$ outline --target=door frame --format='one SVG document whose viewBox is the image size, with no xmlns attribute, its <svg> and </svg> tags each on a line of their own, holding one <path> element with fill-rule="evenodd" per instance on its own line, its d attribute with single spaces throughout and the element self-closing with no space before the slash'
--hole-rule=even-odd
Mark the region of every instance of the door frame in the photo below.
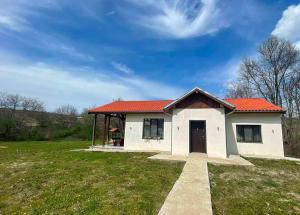
<svg viewBox="0 0 300 215">
<path fill-rule="evenodd" d="M 207 133 L 206 120 L 189 120 L 189 153 L 192 153 L 191 148 L 192 150 L 191 143 L 192 145 L 191 135 L 192 137 L 191 133 L 192 131 L 191 126 L 192 122 L 204 122 L 205 128 L 205 154 L 207 154 Z"/>
</svg>

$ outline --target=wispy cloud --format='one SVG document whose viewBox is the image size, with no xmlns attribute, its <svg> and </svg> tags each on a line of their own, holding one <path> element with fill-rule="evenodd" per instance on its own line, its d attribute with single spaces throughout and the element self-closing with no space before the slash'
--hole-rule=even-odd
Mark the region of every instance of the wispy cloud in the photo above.
<svg viewBox="0 0 300 215">
<path fill-rule="evenodd" d="M 14 31 L 20 31 L 24 29 L 26 24 L 26 22 L 23 18 L 19 17 L 10 16 L 3 14 L 1 14 L 0 17 L 0 27 L 3 28 L 7 28 Z"/>
<path fill-rule="evenodd" d="M 28 29 L 26 28 L 31 28 L 31 24 L 32 18 L 44 18 L 51 19 L 56 22 L 62 21 L 56 17 L 47 16 L 47 12 L 52 11 L 61 11 L 67 9 L 70 11 L 75 11 L 77 15 L 85 18 L 89 18 L 94 20 L 101 21 L 105 14 L 102 7 L 103 3 L 102 1 L 90 0 L 91 1 L 81 0 L 77 0 L 75 5 L 73 0 L 16 0 L 12 2 L 11 0 L 0 0 L 0 31 L 4 29 L 8 30 L 17 31 L 23 31 Z M 110 15 L 113 15 L 114 11 L 110 11 Z M 73 23 L 76 25 L 79 23 L 75 22 Z"/>
<path fill-rule="evenodd" d="M 44 24 L 43 28 L 39 28 L 36 24 L 36 19 L 40 19 L 45 16 L 47 10 L 60 10 L 63 5 L 56 0 L 49 1 L 49 0 L 30 1 L 24 0 L 19 0 L 12 3 L 7 0 L 0 0 L 0 34 L 4 34 L 7 38 L 11 38 L 16 41 L 20 42 L 29 47 L 33 48 L 38 49 L 42 52 L 51 52 L 66 55 L 75 59 L 83 60 L 88 61 L 95 61 L 94 57 L 87 54 L 83 51 L 78 49 L 72 44 L 71 40 L 68 39 L 56 32 L 51 32 L 54 30 L 50 28 L 46 29 Z"/>
<path fill-rule="evenodd" d="M 182 0 L 173 1 L 161 0 L 149 0 L 145 1 L 135 0 L 128 0 L 131 4 L 135 6 L 137 10 L 124 11 L 127 17 L 135 21 L 139 25 L 151 31 L 155 34 L 167 37 L 176 38 L 187 38 L 210 34 L 217 32 L 218 30 L 227 26 L 226 19 L 222 18 L 220 9 L 218 7 L 218 0 L 196 0 L 192 1 Z"/>
<path fill-rule="evenodd" d="M 232 81 L 236 80 L 242 60 L 242 59 L 237 57 L 231 59 L 226 62 L 222 63 L 211 68 L 209 70 L 201 71 L 195 74 L 194 78 L 188 80 L 193 80 L 193 84 L 204 88 L 209 90 L 210 89 L 218 96 L 222 98 L 225 94 L 227 89 L 230 85 Z"/>
<path fill-rule="evenodd" d="M 276 25 L 275 29 L 273 30 L 272 34 L 289 40 L 294 43 L 300 50 L 300 27 L 299 29 L 300 23 L 300 3 L 297 5 L 292 5 L 287 8 L 283 13 L 281 18 Z"/>
<path fill-rule="evenodd" d="M 230 82 L 236 79 L 239 69 L 241 63 L 241 59 L 236 58 L 232 58 L 234 59 L 231 59 L 225 63 L 217 66 L 207 71 L 207 75 L 206 77 L 202 77 L 202 79 L 205 83 L 209 85 L 212 84 L 217 84 L 223 87 L 227 87 Z"/>
<path fill-rule="evenodd" d="M 164 99 L 175 98 L 182 93 L 181 89 L 162 83 L 154 81 L 146 80 L 138 76 L 133 76 L 129 78 L 122 76 L 112 76 L 113 72 L 97 69 L 97 71 L 91 68 L 53 65 L 40 62 L 28 62 L 20 57 L 11 55 L 9 56 L 5 53 L 0 53 L 0 81 L 1 79 L 0 91 L 7 91 L 13 93 L 18 93 L 22 95 L 36 97 L 44 101 L 50 111 L 63 104 L 71 104 L 81 109 L 95 105 L 99 105 L 111 101 L 115 98 L 132 99 L 130 100 L 141 99 Z"/>
<path fill-rule="evenodd" d="M 107 16 L 112 16 L 116 14 L 117 13 L 113 10 L 106 13 Z"/>
<path fill-rule="evenodd" d="M 43 9 L 53 9 L 58 7 L 56 0 L 51 1 L 47 0 L 34 1 L 20 0 L 12 2 L 9 0 L 0 0 L 0 31 L 4 29 L 8 30 L 17 31 L 21 31 L 25 30 L 29 27 L 30 23 L 29 18 L 36 15 L 40 14 L 42 8 Z"/>
<path fill-rule="evenodd" d="M 112 62 L 112 66 L 119 71 L 123 72 L 124 73 L 129 75 L 130 74 L 134 74 L 134 71 L 126 65 L 121 63 L 116 62 Z"/>
<path fill-rule="evenodd" d="M 59 39 L 54 36 L 45 36 L 45 35 L 41 37 L 38 37 L 36 41 L 35 46 L 40 49 L 45 50 L 56 52 L 58 52 L 62 54 L 67 55 L 73 58 L 90 62 L 95 61 L 94 57 L 72 46 L 69 41 L 65 41 L 65 40 L 61 38 Z M 41 35 L 40 33 L 37 35 Z"/>
</svg>

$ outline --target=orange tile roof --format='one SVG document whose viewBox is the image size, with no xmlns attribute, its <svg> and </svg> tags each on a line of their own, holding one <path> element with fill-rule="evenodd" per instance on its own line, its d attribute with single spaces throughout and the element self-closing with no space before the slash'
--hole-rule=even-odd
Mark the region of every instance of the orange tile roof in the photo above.
<svg viewBox="0 0 300 215">
<path fill-rule="evenodd" d="M 164 107 L 174 101 L 172 100 L 151 100 L 149 101 L 117 101 L 101 106 L 91 109 L 89 113 L 164 113 Z M 238 112 L 285 112 L 282 108 L 275 105 L 261 98 L 248 98 L 230 99 L 228 97 L 225 101 L 235 106 L 235 111 Z"/>
<path fill-rule="evenodd" d="M 282 108 L 271 103 L 262 98 L 244 98 L 232 99 L 226 98 L 224 100 L 236 106 L 235 111 L 238 112 L 283 112 L 284 110 Z"/>
<path fill-rule="evenodd" d="M 116 101 L 90 110 L 89 112 L 92 113 L 132 113 L 147 112 L 151 113 L 155 112 L 162 113 L 165 106 L 173 101 L 174 100 L 155 100 L 153 101 Z"/>
</svg>

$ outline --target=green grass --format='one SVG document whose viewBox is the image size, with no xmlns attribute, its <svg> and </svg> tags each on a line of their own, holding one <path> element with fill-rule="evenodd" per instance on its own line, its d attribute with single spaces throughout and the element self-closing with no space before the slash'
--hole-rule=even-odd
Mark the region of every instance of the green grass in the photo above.
<svg viewBox="0 0 300 215">
<path fill-rule="evenodd" d="M 184 164 L 180 162 L 172 162 L 154 161 L 146 158 L 151 154 L 141 153 L 110 153 L 75 151 L 70 150 L 78 148 L 88 148 L 89 142 L 61 141 L 59 142 L 0 142 L 0 214 L 157 214 L 167 195 L 180 174 Z"/>
<path fill-rule="evenodd" d="M 289 161 L 282 161 L 258 159 L 254 159 L 246 158 L 256 166 L 254 167 L 232 166 L 225 166 L 209 164 L 209 174 L 211 186 L 213 208 L 214 214 L 228 214 L 232 215 L 239 214 L 248 215 L 273 214 L 271 215 L 282 214 L 300 214 L 300 163 Z"/>
</svg>

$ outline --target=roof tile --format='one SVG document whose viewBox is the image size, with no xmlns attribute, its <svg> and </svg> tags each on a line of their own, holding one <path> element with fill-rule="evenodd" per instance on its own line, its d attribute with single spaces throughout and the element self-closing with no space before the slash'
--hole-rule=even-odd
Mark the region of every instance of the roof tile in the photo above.
<svg viewBox="0 0 300 215">
<path fill-rule="evenodd" d="M 244 112 L 283 112 L 284 110 L 282 108 L 271 103 L 262 98 L 245 98 L 231 99 L 227 98 L 223 100 L 225 100 L 230 103 L 236 106 L 236 107 L 235 111 Z"/>
<path fill-rule="evenodd" d="M 164 107 L 174 101 L 172 100 L 151 100 L 149 101 L 117 101 L 101 106 L 95 108 L 90 110 L 89 113 L 164 113 Z M 241 112 L 281 112 L 285 111 L 282 108 L 271 103 L 262 98 L 244 98 L 232 99 L 226 98 L 224 100 L 232 104 L 236 107 L 234 111 Z"/>
<path fill-rule="evenodd" d="M 148 113 L 157 112 L 163 112 L 163 108 L 168 104 L 172 102 L 174 100 L 156 100 L 154 101 L 116 101 L 90 110 L 89 112 L 92 113 L 96 113 L 94 112 L 101 113 L 129 113 L 150 112 Z"/>
</svg>

